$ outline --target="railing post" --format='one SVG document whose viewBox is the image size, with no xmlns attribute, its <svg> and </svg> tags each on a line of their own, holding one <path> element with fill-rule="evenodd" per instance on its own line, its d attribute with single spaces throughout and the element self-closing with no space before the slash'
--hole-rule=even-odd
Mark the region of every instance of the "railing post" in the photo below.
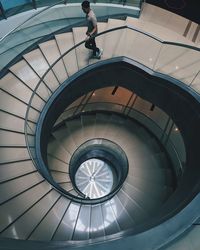
<svg viewBox="0 0 200 250">
<path fill-rule="evenodd" d="M 191 82 L 190 82 L 189 86 L 191 87 L 191 86 L 197 77 L 200 73 L 200 69 L 195 75 Z"/>
<path fill-rule="evenodd" d="M 38 9 L 37 8 L 36 0 L 32 0 L 32 4 L 34 9 Z"/>
<path fill-rule="evenodd" d="M 7 19 L 5 11 L 1 2 L 0 3 L 0 12 L 5 20 L 6 19 Z"/>
</svg>

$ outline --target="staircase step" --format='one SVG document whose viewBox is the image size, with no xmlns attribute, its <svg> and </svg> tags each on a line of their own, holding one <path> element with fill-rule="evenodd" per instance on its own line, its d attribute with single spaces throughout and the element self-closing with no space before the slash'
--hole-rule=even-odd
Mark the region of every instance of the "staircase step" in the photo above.
<svg viewBox="0 0 200 250">
<path fill-rule="evenodd" d="M 1 148 L 0 153 L 0 164 L 3 164 L 12 162 L 22 160 L 30 159 L 29 153 L 28 152 L 26 148 Z"/>
<path fill-rule="evenodd" d="M 9 73 L 2 79 L 1 80 L 0 87 L 8 93 L 9 93 L 14 96 L 26 103 L 28 104 L 30 99 L 33 92 L 30 88 L 29 88 L 22 82 L 11 73 Z M 34 98 L 34 103 L 33 101 L 32 106 L 39 110 L 44 106 L 44 102 L 40 97 L 36 95 Z"/>
<path fill-rule="evenodd" d="M 161 169 L 155 168 L 157 169 L 149 168 L 150 167 L 145 168 L 143 167 L 142 169 L 137 167 L 130 167 L 129 170 L 129 175 L 133 176 L 134 177 L 143 179 L 151 182 L 165 185 L 170 186 L 172 185 L 173 187 L 173 183 L 172 172 L 169 170 L 171 169 Z"/>
<path fill-rule="evenodd" d="M 98 238 L 96 237 L 101 237 L 105 236 L 106 232 L 105 231 L 104 219 L 102 209 L 102 205 L 100 204 L 96 204 L 98 205 L 93 205 L 91 209 L 91 217 L 90 230 L 90 234 L 89 234 L 91 239 Z"/>
<path fill-rule="evenodd" d="M 122 188 L 124 192 L 126 192 L 139 206 L 143 208 L 144 211 L 146 211 L 146 213 L 150 215 L 151 214 L 155 214 L 160 208 L 162 204 L 163 203 L 159 200 L 157 199 L 154 199 L 151 197 L 146 193 L 144 193 L 130 185 L 129 185 L 125 182 Z"/>
<path fill-rule="evenodd" d="M 38 172 L 32 173 L 31 171 L 31 173 L 13 180 L 0 184 L 0 203 L 2 203 L 10 199 L 16 195 L 22 192 L 27 189 L 31 188 L 34 185 L 38 183 L 44 179 L 41 176 Z"/>
<path fill-rule="evenodd" d="M 31 160 L 26 160 L 28 161 L 10 163 L 8 164 L 1 164 L 0 169 L 1 173 L 0 178 L 0 183 L 3 182 L 7 181 L 11 179 L 20 177 L 21 175 L 25 175 L 31 172 L 35 171 L 35 167 L 32 162 Z"/>
<path fill-rule="evenodd" d="M 130 51 L 132 51 L 134 45 L 134 41 L 137 35 L 137 33 L 136 32 L 131 30 L 127 28 L 121 30 L 121 35 L 119 39 L 116 47 L 113 53 L 113 56 L 126 56 L 130 58 Z"/>
<path fill-rule="evenodd" d="M 104 50 L 102 58 L 103 59 L 111 58 L 114 52 L 120 38 L 122 31 L 123 30 L 115 30 L 117 31 L 113 31 L 106 34 L 104 36 L 103 50 Z M 107 30 L 122 26 L 126 25 L 124 20 L 112 19 L 108 19 Z"/>
<path fill-rule="evenodd" d="M 169 196 L 173 191 L 174 190 L 170 187 L 166 186 L 156 183 L 149 182 L 143 179 L 142 179 L 135 177 L 129 175 L 128 177 L 127 175 L 126 182 L 129 184 L 133 186 L 137 189 L 145 193 L 151 197 L 155 199 L 159 199 L 162 202 L 166 201 Z"/>
<path fill-rule="evenodd" d="M 52 156 L 57 159 L 65 163 L 69 163 L 71 156 L 69 152 L 67 151 L 66 150 L 62 145 L 62 143 L 58 140 L 54 140 L 49 143 L 48 144 L 48 149 L 47 151 L 50 156 Z"/>
<path fill-rule="evenodd" d="M 57 41 L 61 53 L 63 56 L 63 54 L 74 46 L 74 42 L 73 33 L 71 32 L 67 32 L 69 33 L 65 33 L 57 35 L 55 37 Z M 63 60 L 65 64 L 65 66 L 67 70 L 68 76 L 70 76 L 74 74 L 74 73 L 78 71 L 78 67 L 77 62 L 75 50 L 70 51 L 67 55 L 63 57 Z"/>
<path fill-rule="evenodd" d="M 145 208 L 140 206 L 135 199 L 122 188 L 118 193 L 117 195 L 120 201 L 123 205 L 127 212 L 131 217 L 134 221 L 134 222 L 138 224 L 146 220 L 148 217 L 149 216 L 147 210 L 146 212 Z"/>
<path fill-rule="evenodd" d="M 132 228 L 135 224 L 135 222 L 131 216 L 129 214 L 120 200 L 118 196 L 119 195 L 115 195 L 110 201 L 110 203 L 114 212 L 116 218 L 121 230 L 124 230 Z"/>
<path fill-rule="evenodd" d="M 40 223 L 43 219 L 48 213 L 52 206 L 54 206 L 59 196 L 59 194 L 55 191 L 53 190 L 49 193 L 21 217 L 13 224 L 0 235 L 3 237 L 12 237 L 16 238 L 16 235 L 14 235 L 15 230 L 17 230 L 17 238 L 23 239 L 26 240 L 30 236 L 32 232 Z"/>
<path fill-rule="evenodd" d="M 63 182 L 59 182 L 61 183 L 57 182 L 59 185 L 60 186 L 65 190 L 70 193 L 72 193 L 70 192 L 75 189 L 73 187 L 72 184 L 67 182 L 68 183 Z M 75 193 L 75 196 L 77 196 L 77 193 Z"/>
<path fill-rule="evenodd" d="M 37 69 L 32 69 L 25 60 L 21 60 L 10 68 L 10 71 L 14 74 L 32 89 L 34 90 L 40 80 L 40 76 L 34 72 L 37 72 Z M 44 99 L 45 99 L 49 98 L 50 94 L 50 92 L 48 88 L 43 84 L 41 84 L 41 85 L 38 89 L 38 94 Z M 43 65 L 39 63 L 38 63 L 36 60 L 34 65 Z M 50 81 L 52 80 L 48 79 L 49 84 L 52 82 Z M 31 52 L 34 53 L 36 52 Z"/>
<path fill-rule="evenodd" d="M 24 132 L 24 119 L 17 117 L 11 114 L 5 113 L 7 112 L 0 111 L 0 128 L 11 130 L 11 131 L 15 131 Z"/>
<path fill-rule="evenodd" d="M 110 123 L 111 116 L 106 115 L 108 114 L 101 113 L 97 113 L 96 116 L 95 134 L 95 137 L 98 138 L 104 138 L 105 136 L 106 131 L 108 126 L 109 126 L 109 121 Z"/>
<path fill-rule="evenodd" d="M 27 190 L 18 196 L 10 200 L 4 204 L 0 206 L 0 214 L 1 214 L 5 215 L 1 217 L 0 230 L 1 231 L 3 230 L 16 220 L 21 216 L 30 208 L 36 203 L 46 194 L 50 191 L 51 187 L 50 185 L 45 182 L 43 182 L 38 184 Z"/>
<path fill-rule="evenodd" d="M 42 52 L 40 49 L 36 49 L 28 53 L 23 56 L 27 62 L 37 74 L 41 79 L 43 76 L 49 68 L 49 65 Z M 43 80 L 43 84 L 41 84 L 41 91 L 45 91 L 46 90 L 49 94 L 50 92 L 47 87 L 47 86 L 53 91 L 59 86 L 59 82 L 55 74 L 51 69 L 46 75 Z M 46 87 L 45 85 L 46 83 Z"/>
<path fill-rule="evenodd" d="M 104 220 L 104 224 L 106 220 L 106 218 L 109 218 L 109 225 L 107 226 L 105 225 L 105 233 L 106 235 L 110 235 L 121 231 L 120 227 L 118 223 L 115 215 L 113 210 L 111 201 L 108 201 L 102 204 L 102 211 Z"/>
<path fill-rule="evenodd" d="M 77 219 L 76 226 L 74 229 L 74 231 L 73 235 L 72 240 L 88 240 L 89 238 L 90 225 L 91 205 L 83 205 L 85 206 L 81 206 L 79 214 Z M 84 231 L 83 229 L 84 226 Z"/>
<path fill-rule="evenodd" d="M 67 159 L 69 159 L 69 156 L 73 154 L 76 149 L 77 148 L 72 136 L 69 131 L 68 127 L 65 126 L 61 128 L 60 129 L 55 131 L 56 132 L 53 132 L 54 137 L 56 138 L 58 143 L 68 152 L 67 155 L 68 155 Z M 68 161 L 69 163 L 69 160 Z"/>
<path fill-rule="evenodd" d="M 64 162 L 52 156 L 53 155 L 48 155 L 48 166 L 50 170 L 54 170 L 58 171 L 67 172 L 69 171 L 69 163 Z"/>
<path fill-rule="evenodd" d="M 50 65 L 52 65 L 61 55 L 58 46 L 56 42 L 56 40 L 52 40 L 39 44 L 39 46 L 43 53 L 49 64 Z M 60 84 L 64 82 L 68 77 L 65 67 L 64 63 L 61 58 L 61 60 L 53 66 L 52 71 L 53 71 L 55 75 L 57 80 L 58 80 Z"/>
<path fill-rule="evenodd" d="M 0 129 L 0 147 L 6 146 L 11 147 L 20 147 L 20 146 L 24 147 L 26 146 L 25 135 L 23 134 L 7 131 L 5 131 Z"/>
<path fill-rule="evenodd" d="M 86 50 L 84 43 L 82 45 L 78 46 L 75 50 L 76 52 L 77 62 L 79 70 L 87 66 L 89 62 L 89 58 L 91 53 L 87 48 Z M 74 40 L 75 44 L 81 43 L 80 42 L 85 40 L 86 36 L 87 27 L 77 27 L 77 28 L 73 28 L 73 32 Z"/>
<path fill-rule="evenodd" d="M 80 208 L 80 204 L 75 203 L 71 203 L 67 209 L 67 210 L 61 223 L 57 229 L 52 240 L 57 240 L 62 241 L 62 240 L 66 241 L 68 240 L 72 240 L 74 229 L 76 225 L 77 220 Z"/>
<path fill-rule="evenodd" d="M 89 115 L 82 115 L 81 118 L 82 129 L 81 129 L 83 141 L 85 141 L 95 138 L 95 124 L 96 118 L 95 114 L 90 114 L 92 115 L 87 114 Z"/>
<path fill-rule="evenodd" d="M 70 135 L 73 141 L 76 146 L 77 149 L 77 145 L 78 146 L 84 142 L 82 137 L 81 136 L 81 119 L 82 118 L 78 117 L 72 120 L 67 120 L 65 123 L 68 130 L 68 132 Z"/>
<path fill-rule="evenodd" d="M 1 90 L 0 91 L 0 97 L 1 95 L 0 102 L 0 109 L 21 117 L 25 117 L 27 106 L 27 105 L 22 102 L 21 102 L 12 96 L 6 93 Z"/>
<path fill-rule="evenodd" d="M 45 217 L 42 221 L 38 226 L 34 232 L 33 232 L 29 238 L 30 240 L 45 241 L 50 241 L 52 238 L 57 227 L 61 221 L 64 213 L 68 206 L 69 202 L 66 198 L 62 197 L 61 197 L 54 206 L 51 210 Z"/>
<path fill-rule="evenodd" d="M 70 179 L 69 174 L 63 172 L 61 173 L 62 172 L 49 171 L 51 172 L 51 176 L 52 176 L 55 182 L 60 183 L 67 182 L 71 182 Z"/>
</svg>

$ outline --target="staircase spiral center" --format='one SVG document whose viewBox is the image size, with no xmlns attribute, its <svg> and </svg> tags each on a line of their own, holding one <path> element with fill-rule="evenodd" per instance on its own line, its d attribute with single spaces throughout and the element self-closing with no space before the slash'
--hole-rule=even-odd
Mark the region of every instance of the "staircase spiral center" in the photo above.
<svg viewBox="0 0 200 250">
<path fill-rule="evenodd" d="M 94 199 L 103 197 L 107 195 L 111 192 L 113 185 L 114 180 L 113 179 L 113 174 L 111 168 L 108 163 L 102 160 L 95 158 L 91 158 L 91 159 L 84 161 L 77 170 L 75 177 L 75 181 L 76 185 L 80 192 L 84 194 L 87 198 Z"/>
</svg>

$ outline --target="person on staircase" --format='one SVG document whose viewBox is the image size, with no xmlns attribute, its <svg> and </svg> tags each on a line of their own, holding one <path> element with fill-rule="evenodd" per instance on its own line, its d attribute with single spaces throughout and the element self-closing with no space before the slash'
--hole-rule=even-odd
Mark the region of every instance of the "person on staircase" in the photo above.
<svg viewBox="0 0 200 250">
<path fill-rule="evenodd" d="M 96 45 L 95 38 L 95 34 L 96 36 L 98 31 L 97 24 L 97 20 L 95 14 L 90 7 L 90 2 L 88 1 L 83 1 L 82 4 L 82 9 L 85 14 L 86 14 L 87 24 L 88 28 L 86 34 L 87 36 L 85 42 L 85 46 L 88 50 L 89 49 L 93 50 L 93 58 L 95 58 L 100 59 L 103 52 L 103 50 L 98 48 Z"/>
</svg>

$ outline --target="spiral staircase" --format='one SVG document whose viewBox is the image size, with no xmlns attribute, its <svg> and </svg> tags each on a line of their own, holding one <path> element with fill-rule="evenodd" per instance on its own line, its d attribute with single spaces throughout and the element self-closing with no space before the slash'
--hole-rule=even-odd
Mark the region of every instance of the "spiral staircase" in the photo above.
<svg viewBox="0 0 200 250">
<path fill-rule="evenodd" d="M 142 227 L 157 214 L 175 192 L 178 185 L 178 177 L 166 149 L 145 125 L 126 115 L 111 111 L 108 107 L 86 111 L 87 103 L 83 104 L 81 110 L 79 103 L 86 99 L 90 99 L 101 91 L 96 89 L 81 96 L 77 96 L 73 104 L 66 106 L 52 124 L 47 141 L 43 150 L 46 154 L 43 158 L 45 168 L 38 166 L 37 153 L 37 138 L 38 124 L 49 101 L 61 89 L 64 82 L 68 84 L 86 71 L 93 71 L 95 66 L 114 58 L 128 58 L 148 67 L 187 83 L 193 79 L 194 73 L 189 66 L 183 70 L 171 71 L 174 64 L 185 66 L 184 59 L 189 51 L 177 50 L 173 55 L 161 47 L 159 41 L 150 35 L 145 35 L 133 27 L 138 20 L 129 16 L 125 20 L 113 19 L 98 23 L 99 35 L 96 39 L 98 45 L 104 52 L 101 60 L 92 59 L 90 52 L 85 49 L 83 41 L 85 37 L 85 27 L 74 27 L 71 31 L 58 34 L 52 39 L 38 44 L 37 48 L 23 55 L 15 64 L 11 66 L 1 79 L 0 88 L 0 211 L 1 218 L 0 233 L 2 245 L 1 249 L 9 249 L 4 241 L 9 238 L 10 242 L 17 238 L 19 246 L 13 244 L 13 249 L 24 249 L 24 242 L 36 242 L 36 246 L 28 245 L 29 249 L 47 249 L 51 248 L 60 249 L 78 247 L 101 247 L 101 242 L 108 242 L 113 239 L 120 239 L 126 234 L 131 236 L 131 231 L 138 225 Z M 115 167 L 115 162 L 120 162 L 121 158 L 116 160 L 112 156 L 116 144 L 120 155 L 126 155 L 122 160 L 127 159 L 127 174 L 122 178 L 123 182 L 117 178 L 122 167 Z M 74 174 L 72 161 L 80 156 L 80 151 L 83 159 L 78 165 Z M 189 84 L 194 91 L 199 91 L 198 76 Z M 198 64 L 193 52 L 189 60 L 197 69 Z M 114 98 L 103 91 L 101 97 L 101 101 Z M 94 145 L 97 147 L 93 155 L 87 156 Z M 71 107 L 75 107 L 71 115 L 65 115 Z M 165 59 L 159 62 L 158 58 L 163 52 Z M 111 159 L 103 158 L 111 152 Z M 146 102 L 140 98 L 140 107 Z M 85 152 L 88 146 L 90 151 Z M 37 245 L 41 241 L 43 245 Z M 125 94 L 121 97 L 126 98 Z M 109 146 L 111 141 L 113 145 Z"/>
</svg>

